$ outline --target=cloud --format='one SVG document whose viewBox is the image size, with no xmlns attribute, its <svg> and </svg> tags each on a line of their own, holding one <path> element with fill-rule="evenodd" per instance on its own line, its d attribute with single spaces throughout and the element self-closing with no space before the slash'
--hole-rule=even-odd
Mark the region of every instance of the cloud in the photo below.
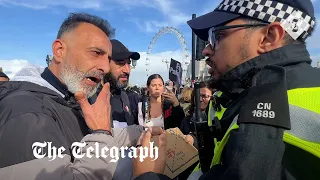
<svg viewBox="0 0 320 180">
<path fill-rule="evenodd" d="M 157 21 L 153 20 L 147 20 L 143 21 L 140 19 L 130 19 L 129 21 L 134 23 L 141 31 L 149 33 L 153 33 L 157 32 L 160 28 L 170 25 L 170 26 L 177 27 L 181 25 L 186 23 L 190 18 L 190 15 L 183 12 L 179 10 L 178 6 L 180 5 L 181 1 L 165 0 L 146 0 L 148 1 L 142 0 L 137 1 L 133 0 L 117 0 L 118 2 L 127 7 L 143 6 L 161 12 L 165 19 Z"/>
<path fill-rule="evenodd" d="M 190 15 L 182 12 L 178 8 L 184 1 L 168 0 L 107 0 L 109 1 L 102 0 L 58 0 L 60 1 L 52 0 L 0 0 L 0 5 L 5 6 L 11 5 L 34 9 L 37 10 L 42 9 L 46 9 L 55 7 L 60 6 L 75 9 L 83 9 L 104 10 L 109 10 L 113 9 L 118 11 L 120 9 L 127 11 L 133 9 L 136 11 L 136 8 L 149 8 L 153 11 L 158 11 L 163 15 L 163 19 L 159 21 L 150 20 L 146 20 L 138 23 L 134 22 L 140 30 L 145 30 L 145 32 L 156 32 L 161 25 L 166 25 L 170 24 L 172 26 L 177 27 L 182 24 L 186 24 L 186 21 L 190 19 Z"/>
<path fill-rule="evenodd" d="M 51 0 L 27 0 L 29 1 L 23 0 L 0 0 L 0 5 L 11 5 L 24 7 L 34 9 L 36 10 L 50 8 L 54 6 L 61 6 L 79 9 L 97 9 L 95 10 L 101 9 L 103 5 L 103 1 L 101 0 L 76 0 L 78 1 L 72 0 L 61 0 L 57 1 Z"/>
<path fill-rule="evenodd" d="M 155 21 L 156 20 L 150 21 L 142 21 L 138 19 L 128 19 L 128 21 L 134 23 L 138 28 L 141 32 L 153 33 L 159 31 L 159 29 L 160 29 L 166 26 L 169 26 L 169 23 L 165 22 Z"/>
<path fill-rule="evenodd" d="M 152 0 L 110 0 L 114 3 L 117 3 L 122 5 L 124 9 L 129 10 L 133 8 L 134 7 L 141 7 L 141 6 L 145 7 L 156 8 L 154 3 L 152 3 Z"/>
<path fill-rule="evenodd" d="M 178 10 L 179 9 L 178 6 L 181 2 L 176 0 L 154 0 L 158 6 L 159 6 L 162 13 L 168 17 L 172 26 L 179 26 L 180 24 L 184 24 L 186 21 L 190 19 L 190 15 L 185 14 Z"/>
<path fill-rule="evenodd" d="M 173 26 L 177 26 L 184 23 L 188 20 L 190 19 L 190 15 L 184 13 L 180 11 L 178 7 L 182 3 L 181 1 L 171 0 L 113 0 L 116 2 L 120 4 L 128 9 L 130 9 L 133 7 L 141 7 L 141 6 L 154 9 L 155 10 L 160 11 L 165 17 L 165 21 L 166 21 Z M 163 22 L 161 23 L 165 23 L 167 22 Z"/>
<path fill-rule="evenodd" d="M 208 13 L 211 12 L 219 6 L 217 5 L 221 2 L 219 1 L 214 1 L 214 2 L 210 0 L 206 2 L 203 7 L 205 7 L 200 11 L 198 12 L 197 16 L 200 16 Z"/>
<path fill-rule="evenodd" d="M 16 59 L 12 59 L 14 60 L 0 60 L 0 65 L 2 68 L 4 73 L 10 78 L 12 78 L 15 74 L 16 73 L 23 67 L 29 64 L 30 63 L 26 60 Z"/>
<path fill-rule="evenodd" d="M 311 39 L 310 37 L 307 41 L 307 44 L 308 48 L 320 48 L 319 40 L 320 38 L 320 17 L 319 13 L 316 17 L 316 26 L 314 31 L 311 37 Z"/>
</svg>

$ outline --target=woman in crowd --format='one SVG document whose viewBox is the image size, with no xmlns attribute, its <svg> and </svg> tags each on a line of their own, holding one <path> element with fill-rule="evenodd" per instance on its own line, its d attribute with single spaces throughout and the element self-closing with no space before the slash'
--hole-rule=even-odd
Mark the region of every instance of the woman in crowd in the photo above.
<svg viewBox="0 0 320 180">
<path fill-rule="evenodd" d="M 180 131 L 181 129 L 182 133 L 186 135 L 185 139 L 188 143 L 192 143 L 196 148 L 198 148 L 196 139 L 196 135 L 193 133 L 195 132 L 194 123 L 191 119 L 195 117 L 195 96 L 194 91 L 192 91 L 191 98 L 191 103 L 187 109 L 186 111 L 186 115 L 181 124 Z M 207 111 L 207 107 L 209 104 L 210 100 L 214 93 L 214 90 L 209 88 L 207 84 L 203 82 L 200 82 L 200 108 L 202 113 L 207 114 L 206 109 Z M 194 169 L 197 166 L 198 162 L 196 162 L 182 173 L 178 176 L 178 179 L 187 179 Z M 203 117 L 207 117 L 206 115 Z"/>
<path fill-rule="evenodd" d="M 193 88 L 187 87 L 185 88 L 183 88 L 180 96 L 180 101 L 181 105 L 184 110 L 185 114 L 187 109 L 191 104 L 191 100 L 192 102 L 191 95 L 192 97 Z"/>
<path fill-rule="evenodd" d="M 190 134 L 194 133 L 194 125 L 192 121 L 192 119 L 195 115 L 194 114 L 195 106 L 195 102 L 194 98 L 195 98 L 194 92 L 193 90 L 191 97 L 192 100 L 190 105 L 187 109 L 186 111 L 186 115 L 182 123 L 180 128 L 184 135 L 185 134 Z M 200 82 L 200 106 L 201 112 L 207 114 L 206 109 L 210 101 L 210 100 L 214 93 L 214 90 L 209 88 L 207 84 L 204 82 Z"/>
<path fill-rule="evenodd" d="M 149 76 L 147 82 L 147 94 L 145 98 L 143 98 L 142 102 L 138 102 L 138 121 L 139 125 L 150 127 L 155 126 L 163 127 L 165 129 L 180 127 L 181 123 L 185 116 L 183 109 L 180 104 L 177 98 L 173 92 L 165 88 L 163 78 L 158 74 L 154 74 Z"/>
</svg>

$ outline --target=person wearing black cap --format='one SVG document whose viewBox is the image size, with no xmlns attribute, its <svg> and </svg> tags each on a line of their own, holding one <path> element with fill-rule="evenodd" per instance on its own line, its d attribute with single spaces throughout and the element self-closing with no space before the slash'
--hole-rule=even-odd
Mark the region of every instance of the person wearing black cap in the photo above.
<svg viewBox="0 0 320 180">
<path fill-rule="evenodd" d="M 108 61 L 110 61 L 110 72 L 106 74 L 103 80 L 105 82 L 110 82 L 110 90 L 112 94 L 110 101 L 112 109 L 113 127 L 116 128 L 124 127 L 128 125 L 133 125 L 135 120 L 134 118 L 134 114 L 131 109 L 129 99 L 124 89 L 128 84 L 130 73 L 130 65 L 133 60 L 139 60 L 141 55 L 137 52 L 132 52 L 127 49 L 121 42 L 115 39 L 111 40 L 112 48 L 112 58 Z M 93 103 L 100 92 L 103 86 L 100 86 L 97 91 L 96 95 L 95 95 L 89 100 Z"/>
<path fill-rule="evenodd" d="M 111 40 L 111 41 L 113 49 L 112 52 L 112 58 L 110 62 L 110 66 L 111 72 L 106 75 L 105 80 L 111 83 L 111 86 L 114 90 L 119 89 L 123 89 L 127 87 L 129 79 L 130 73 L 130 65 L 132 61 L 132 60 L 136 61 L 140 59 L 140 54 L 137 52 L 132 52 L 127 49 L 121 42 L 115 39 Z"/>
<path fill-rule="evenodd" d="M 0 81 L 9 81 L 9 77 L 7 75 L 1 71 L 0 72 Z"/>
<path fill-rule="evenodd" d="M 318 172 L 320 165 L 320 136 L 319 132 L 320 106 L 320 82 L 317 77 L 320 77 L 320 70 L 311 66 L 311 60 L 305 44 L 308 37 L 310 37 L 315 28 L 314 6 L 310 0 L 223 0 L 214 11 L 187 22 L 196 35 L 209 43 L 203 51 L 203 55 L 208 57 L 209 72 L 212 76 L 210 82 L 212 87 L 216 88 L 229 98 L 224 115 L 220 120 L 220 131 L 214 131 L 215 137 L 218 141 L 214 151 L 213 157 L 200 158 L 200 162 L 207 159 L 211 161 L 208 167 L 204 166 L 200 167 L 202 172 L 200 177 L 190 176 L 189 179 L 236 179 L 240 180 L 257 179 L 289 180 L 294 179 L 320 179 Z M 156 169 L 161 169 L 164 164 L 156 164 L 140 171 L 138 179 L 169 179 Z"/>
<path fill-rule="evenodd" d="M 110 67 L 110 71 L 105 75 L 103 80 L 103 84 L 107 82 L 110 83 L 110 91 L 112 95 L 110 98 L 112 123 L 111 126 L 114 128 L 123 128 L 132 125 L 136 124 L 137 119 L 135 110 L 130 105 L 129 97 L 124 89 L 128 84 L 130 73 L 130 65 L 133 60 L 139 60 L 141 55 L 137 52 L 132 52 L 127 49 L 121 42 L 115 39 L 111 40 L 112 48 L 112 56 L 109 61 Z M 132 168 L 132 162 L 130 158 L 121 158 L 118 162 L 113 178 L 114 180 L 121 179 L 130 179 L 133 173 Z M 96 98 L 99 94 L 103 86 L 100 86 L 97 91 L 96 95 L 95 95 L 90 99 L 91 103 L 94 103 Z"/>
</svg>

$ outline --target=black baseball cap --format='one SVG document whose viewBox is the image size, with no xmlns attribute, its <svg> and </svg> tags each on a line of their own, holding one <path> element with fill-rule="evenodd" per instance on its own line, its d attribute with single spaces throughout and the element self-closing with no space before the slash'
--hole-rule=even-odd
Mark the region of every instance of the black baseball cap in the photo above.
<svg viewBox="0 0 320 180">
<path fill-rule="evenodd" d="M 5 73 L 0 71 L 0 77 L 3 77 L 9 79 L 9 78 Z"/>
<path fill-rule="evenodd" d="M 291 8 L 298 10 L 304 13 L 302 16 L 303 18 L 306 14 L 311 18 L 310 22 L 311 28 L 304 30 L 309 33 L 314 26 L 315 22 L 314 13 L 314 8 L 311 0 L 223 0 L 214 11 L 211 12 L 188 21 L 187 23 L 195 34 L 202 40 L 207 41 L 208 39 L 208 32 L 210 28 L 220 26 L 225 24 L 240 17 L 249 17 L 261 20 L 270 23 L 269 16 L 276 16 L 275 21 L 280 21 L 282 17 L 283 19 L 290 15 L 290 11 L 286 11 Z M 272 14 L 267 14 L 269 13 L 268 8 L 272 7 Z M 283 4 L 282 5 L 280 9 L 279 8 L 279 3 Z M 261 16 L 261 12 L 266 13 Z M 309 19 L 305 20 L 308 21 Z M 242 10 L 239 9 L 242 8 Z M 250 16 L 247 15 L 250 14 Z"/>
<path fill-rule="evenodd" d="M 111 40 L 110 39 L 112 46 L 112 60 L 118 61 L 122 61 L 127 58 L 134 60 L 139 60 L 140 58 L 140 54 L 137 52 L 132 52 L 127 49 L 121 42 L 115 39 Z"/>
</svg>

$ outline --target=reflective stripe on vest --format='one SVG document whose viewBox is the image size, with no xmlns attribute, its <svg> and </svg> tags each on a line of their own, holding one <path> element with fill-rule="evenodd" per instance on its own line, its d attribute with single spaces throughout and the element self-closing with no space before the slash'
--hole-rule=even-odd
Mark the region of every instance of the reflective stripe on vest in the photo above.
<svg viewBox="0 0 320 180">
<path fill-rule="evenodd" d="M 226 109 L 227 108 L 223 108 L 220 104 L 221 108 L 221 111 L 215 111 L 212 104 L 213 104 L 212 100 L 210 100 L 209 104 L 208 119 L 208 125 L 209 127 L 212 126 L 212 119 L 213 121 L 214 117 L 216 117 L 220 120 L 221 120 L 224 113 Z M 216 96 L 220 97 L 222 94 L 223 93 L 219 91 L 219 92 L 214 93 L 216 94 Z"/>
<path fill-rule="evenodd" d="M 302 149 L 320 158 L 320 99 L 320 87 L 315 88 L 303 88 L 295 89 L 287 91 L 288 93 L 288 97 L 290 114 L 291 130 L 284 132 L 283 141 L 287 143 Z M 211 166 L 216 165 L 221 163 L 221 155 L 230 135 L 230 132 L 235 129 L 238 129 L 237 121 L 238 117 L 236 117 L 233 121 L 223 138 L 215 147 L 213 160 Z"/>
</svg>

